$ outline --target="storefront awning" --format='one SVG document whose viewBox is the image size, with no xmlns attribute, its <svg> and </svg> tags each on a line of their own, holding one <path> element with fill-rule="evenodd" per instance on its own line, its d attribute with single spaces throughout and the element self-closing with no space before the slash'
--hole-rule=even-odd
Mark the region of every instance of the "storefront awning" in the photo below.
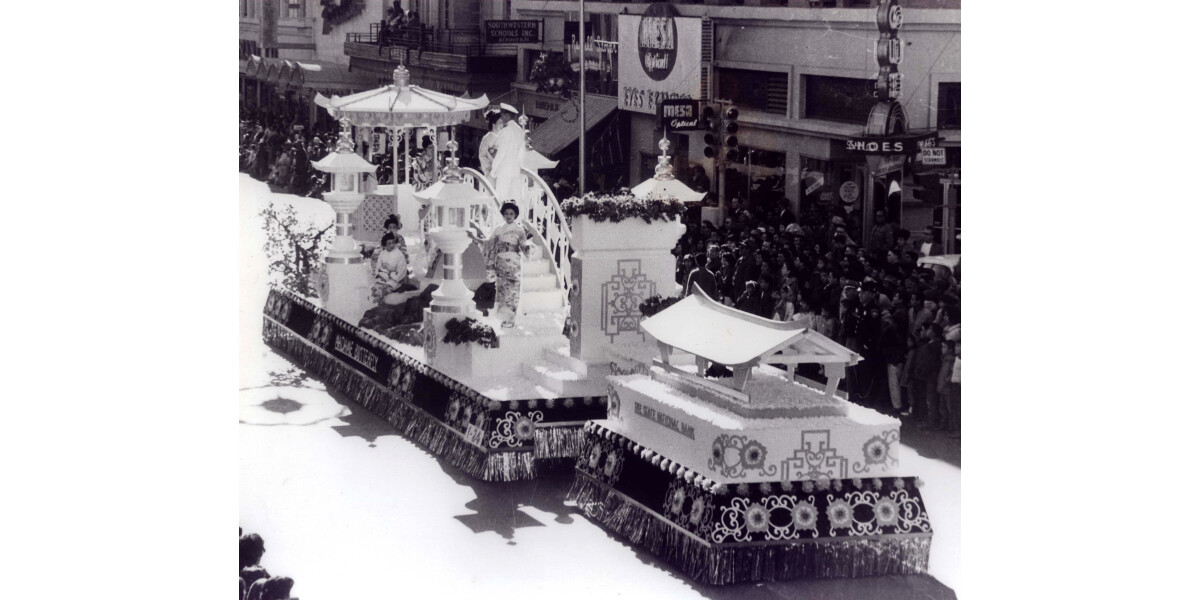
<svg viewBox="0 0 1200 600">
<path fill-rule="evenodd" d="M 292 86 L 304 89 L 335 90 L 361 91 L 373 88 L 378 85 L 378 77 L 368 74 L 350 70 L 347 66 L 334 63 L 315 61 L 313 62 L 297 62 L 296 66 L 288 83 Z"/>
<path fill-rule="evenodd" d="M 534 130 L 530 137 L 531 145 L 545 156 L 553 156 L 579 139 L 578 106 L 574 103 L 565 103 L 561 109 Z M 590 130 L 616 110 L 616 97 L 588 94 L 586 101 L 586 129 Z"/>
</svg>

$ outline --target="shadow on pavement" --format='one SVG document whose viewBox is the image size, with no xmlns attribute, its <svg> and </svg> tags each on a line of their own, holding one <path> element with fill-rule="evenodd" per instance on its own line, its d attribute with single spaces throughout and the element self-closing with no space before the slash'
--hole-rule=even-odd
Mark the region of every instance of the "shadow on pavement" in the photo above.
<svg viewBox="0 0 1200 600">
<path fill-rule="evenodd" d="M 539 478 L 531 481 L 507 482 L 484 482 L 469 477 L 443 459 L 432 455 L 423 447 L 415 446 L 434 459 L 456 484 L 471 487 L 476 497 L 463 506 L 473 513 L 454 517 L 475 533 L 495 533 L 507 540 L 509 545 L 516 545 L 516 530 L 546 525 L 521 510 L 523 506 L 554 515 L 554 521 L 561 524 L 570 524 L 588 519 L 564 503 L 574 477 L 574 460 L 546 461 L 539 463 Z M 955 592 L 929 575 L 873 577 L 853 579 L 824 579 L 735 584 L 726 586 L 702 585 L 684 577 L 660 559 L 606 531 L 609 538 L 634 552 L 640 561 L 667 574 L 694 589 L 702 596 L 715 600 L 871 600 L 948 600 L 957 598 Z M 330 427 L 345 438 L 359 437 L 372 445 L 381 436 L 400 436 L 390 424 L 337 392 L 328 390 L 334 400 L 351 412 L 340 418 L 345 424 Z M 905 419 L 902 437 L 904 443 L 916 449 L 921 455 L 959 465 L 958 441 L 945 438 L 945 433 L 920 431 L 910 419 Z"/>
</svg>

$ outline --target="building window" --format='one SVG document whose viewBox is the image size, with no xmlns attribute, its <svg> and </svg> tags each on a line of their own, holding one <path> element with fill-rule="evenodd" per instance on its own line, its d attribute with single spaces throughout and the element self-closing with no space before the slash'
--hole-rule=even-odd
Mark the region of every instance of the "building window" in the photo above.
<svg viewBox="0 0 1200 600">
<path fill-rule="evenodd" d="M 723 68 L 717 68 L 718 96 L 748 109 L 783 115 L 787 114 L 788 96 L 788 73 Z"/>
<path fill-rule="evenodd" d="M 248 17 L 248 0 L 240 0 L 240 10 L 239 15 L 242 17 Z"/>
<path fill-rule="evenodd" d="M 874 80 L 818 76 L 805 76 L 805 117 L 853 123 L 864 123 L 877 99 L 873 96 Z"/>
<path fill-rule="evenodd" d="M 304 0 L 287 0 L 287 17 L 290 19 L 300 19 L 304 18 Z"/>
<path fill-rule="evenodd" d="M 961 129 L 961 82 L 943 82 L 938 84 L 938 105 L 937 128 L 942 129 Z"/>
</svg>

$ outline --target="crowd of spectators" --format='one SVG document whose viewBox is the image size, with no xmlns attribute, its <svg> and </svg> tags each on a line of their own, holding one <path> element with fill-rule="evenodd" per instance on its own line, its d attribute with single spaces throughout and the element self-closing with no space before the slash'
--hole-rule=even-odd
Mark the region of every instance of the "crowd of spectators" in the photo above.
<svg viewBox="0 0 1200 600">
<path fill-rule="evenodd" d="M 878 213 L 864 241 L 859 241 L 852 214 L 839 207 L 830 210 L 814 205 L 795 216 L 781 197 L 748 208 L 734 198 L 729 217 L 721 227 L 692 219 L 674 251 L 678 258 L 677 279 L 689 294 L 693 284 L 727 305 L 768 319 L 805 322 L 816 331 L 862 355 L 865 359 L 847 372 L 846 391 L 852 401 L 890 414 L 915 417 L 922 429 L 941 429 L 957 439 L 960 425 L 960 268 L 929 268 L 916 264 L 920 256 L 942 254 L 930 227 L 919 240 Z M 800 365 L 798 374 L 810 377 L 820 374 L 816 365 Z"/>
<path fill-rule="evenodd" d="M 244 109 L 239 130 L 239 169 L 257 180 L 266 182 L 275 190 L 302 196 L 319 197 L 325 182 L 324 174 L 312 168 L 312 162 L 319 160 L 332 150 L 336 141 L 336 130 L 318 125 L 311 127 L 287 120 L 280 115 Z"/>
<path fill-rule="evenodd" d="M 265 544 L 263 538 L 255 533 L 243 534 L 239 526 L 239 600 L 299 600 L 291 596 L 291 590 L 295 582 L 289 577 L 273 577 L 259 564 L 265 552 Z"/>
</svg>

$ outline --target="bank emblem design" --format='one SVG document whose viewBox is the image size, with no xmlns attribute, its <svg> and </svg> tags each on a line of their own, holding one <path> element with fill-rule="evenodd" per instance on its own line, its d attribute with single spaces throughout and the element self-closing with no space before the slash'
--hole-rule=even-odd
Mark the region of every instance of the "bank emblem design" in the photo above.
<svg viewBox="0 0 1200 600">
<path fill-rule="evenodd" d="M 602 287 L 602 330 L 612 341 L 623 332 L 639 332 L 638 324 L 641 316 L 639 305 L 656 292 L 655 284 L 642 272 L 640 259 L 618 261 L 617 272 Z"/>
<path fill-rule="evenodd" d="M 839 455 L 836 449 L 830 444 L 830 430 L 815 430 L 801 432 L 801 449 L 794 450 L 792 458 L 785 459 L 782 464 L 783 468 L 782 476 L 784 480 L 815 479 L 838 479 L 847 477 L 849 459 Z"/>
</svg>

